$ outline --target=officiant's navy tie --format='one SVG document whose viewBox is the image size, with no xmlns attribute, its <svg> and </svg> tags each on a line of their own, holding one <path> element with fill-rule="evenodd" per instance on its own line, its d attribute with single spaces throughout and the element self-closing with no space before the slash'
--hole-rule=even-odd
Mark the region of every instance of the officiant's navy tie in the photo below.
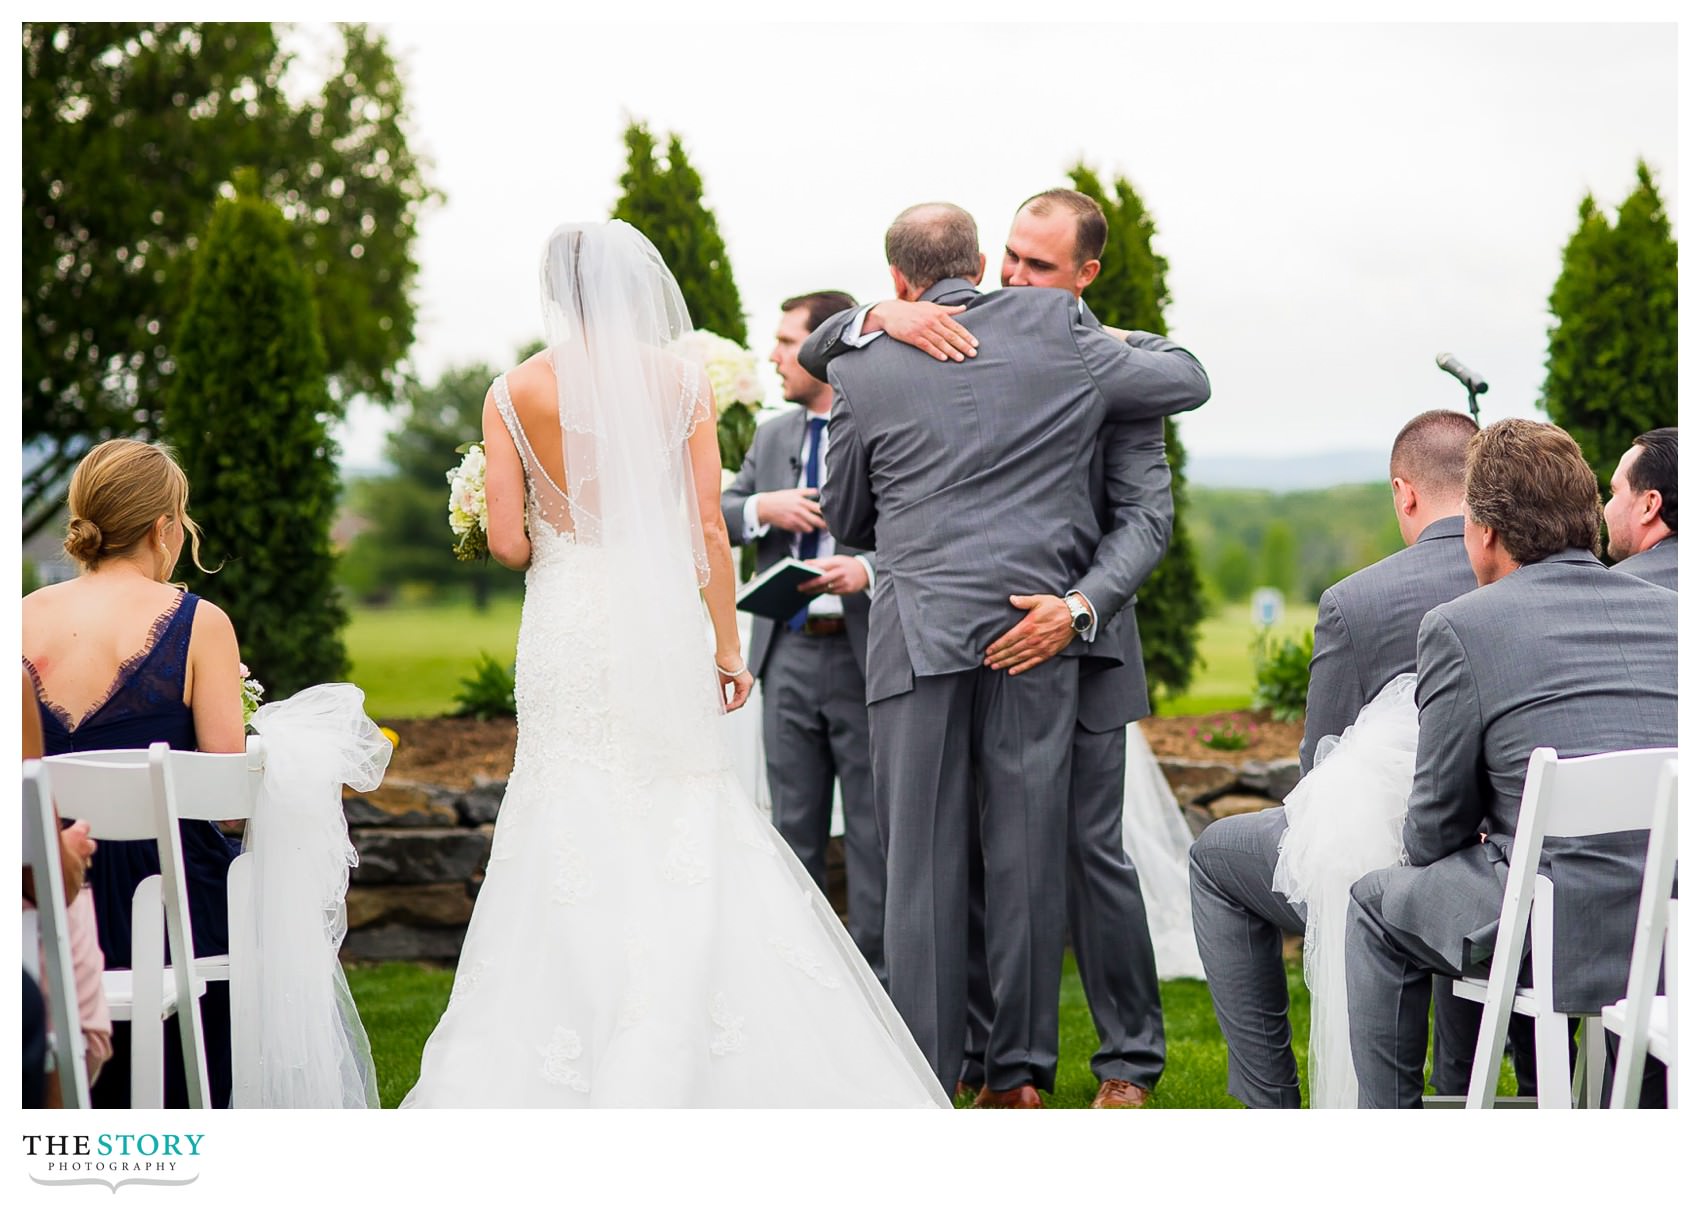
<svg viewBox="0 0 1700 1210">
<path fill-rule="evenodd" d="M 820 484 L 821 439 L 827 424 L 827 418 L 810 418 L 808 424 L 804 487 L 818 489 Z M 800 536 L 797 557 L 805 561 L 816 558 L 819 548 L 819 530 L 810 530 Z M 787 623 L 788 629 L 794 632 L 801 631 L 806 621 L 808 610 L 806 606 L 790 618 Z"/>
</svg>

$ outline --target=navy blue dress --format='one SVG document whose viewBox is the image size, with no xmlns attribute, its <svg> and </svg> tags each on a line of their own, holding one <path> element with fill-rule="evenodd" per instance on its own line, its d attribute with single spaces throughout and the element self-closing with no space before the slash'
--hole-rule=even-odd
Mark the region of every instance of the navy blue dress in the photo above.
<svg viewBox="0 0 1700 1210">
<path fill-rule="evenodd" d="M 34 667 L 25 659 L 40 703 L 46 755 L 146 747 L 160 741 L 179 751 L 197 749 L 192 711 L 183 701 L 190 634 L 198 597 L 187 592 L 156 622 L 143 649 L 120 667 L 107 694 L 78 722 L 46 697 Z M 100 942 L 107 969 L 127 969 L 131 962 L 131 907 L 134 890 L 144 878 L 160 872 L 157 846 L 154 841 L 102 842 L 98 846 L 86 879 L 93 893 Z M 180 827 L 193 945 L 197 956 L 228 952 L 227 870 L 240 848 L 209 821 L 181 821 Z M 214 1107 L 228 1106 L 231 1085 L 228 983 L 209 982 L 202 1004 L 210 1093 Z M 114 1022 L 113 1055 L 90 1094 L 95 1107 L 128 1108 L 130 1091 L 128 1022 Z M 178 1029 L 169 1021 L 166 1028 L 165 1106 L 187 1107 Z"/>
</svg>

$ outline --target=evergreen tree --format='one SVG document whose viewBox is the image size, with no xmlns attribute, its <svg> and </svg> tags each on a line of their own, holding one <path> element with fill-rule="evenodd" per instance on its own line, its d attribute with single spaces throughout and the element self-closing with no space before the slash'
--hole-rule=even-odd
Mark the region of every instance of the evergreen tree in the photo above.
<svg viewBox="0 0 1700 1210">
<path fill-rule="evenodd" d="M 180 565 L 191 589 L 216 602 L 231 615 L 247 663 L 275 701 L 313 683 L 340 679 L 347 668 L 340 632 L 347 617 L 333 586 L 334 561 L 329 535 L 338 492 L 334 445 L 327 435 L 326 359 L 310 282 L 296 255 L 289 224 L 275 206 L 259 198 L 252 174 L 238 174 L 237 196 L 218 202 L 195 257 L 187 306 L 176 329 L 175 371 L 167 386 L 163 426 L 191 482 L 191 512 L 203 529 L 202 558 L 215 574 Z"/>
<path fill-rule="evenodd" d="M 1551 419 L 1572 435 L 1604 485 L 1634 437 L 1650 429 L 1677 424 L 1677 245 L 1649 167 L 1639 162 L 1636 187 L 1619 208 L 1615 227 L 1589 194 L 1581 201 L 1579 226 L 1564 249 L 1561 271 L 1549 299 L 1552 323 L 1542 404 Z"/>
<path fill-rule="evenodd" d="M 1137 611 L 1147 677 L 1152 688 L 1174 696 L 1185 690 L 1199 661 L 1198 634 L 1206 606 L 1195 548 L 1186 526 L 1187 488 L 1184 472 L 1186 455 L 1172 419 L 1164 423 L 1175 515 L 1173 532 L 1166 556 L 1139 590 Z M 1169 299 L 1165 278 L 1168 262 L 1151 248 L 1156 225 L 1128 180 L 1117 177 L 1113 194 L 1106 191 L 1094 172 L 1082 162 L 1071 171 L 1073 187 L 1095 199 L 1106 213 L 1109 234 L 1098 277 L 1087 290 L 1086 299 L 1096 315 L 1109 326 L 1167 334 L 1163 311 Z"/>
<path fill-rule="evenodd" d="M 747 343 L 747 329 L 731 267 L 714 215 L 704 203 L 702 178 L 689 162 L 679 135 L 669 133 L 666 154 L 658 157 L 656 141 L 644 124 L 635 120 L 626 128 L 627 166 L 620 179 L 621 194 L 611 216 L 631 223 L 653 243 L 679 284 L 694 327 L 709 330 L 743 345 Z"/>
</svg>

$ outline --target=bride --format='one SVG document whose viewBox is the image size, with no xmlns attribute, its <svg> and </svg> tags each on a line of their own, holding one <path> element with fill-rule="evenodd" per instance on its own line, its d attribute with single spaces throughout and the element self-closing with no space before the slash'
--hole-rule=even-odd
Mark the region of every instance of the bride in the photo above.
<svg viewBox="0 0 1700 1210">
<path fill-rule="evenodd" d="M 712 397 L 702 371 L 667 350 L 690 326 L 679 288 L 651 243 L 629 224 L 564 224 L 549 237 L 541 271 L 547 350 L 494 381 L 484 412 L 489 547 L 497 560 L 528 573 L 515 670 L 519 741 L 488 864 L 445 1012 L 428 1042 L 406 1106 L 949 1106 L 945 1095 L 887 997 L 816 886 L 741 788 L 726 751 L 722 712 L 743 706 L 753 681 L 741 658 L 734 613 L 732 559 L 718 504 L 721 476 Z M 711 669 L 699 604 L 706 601 L 716 639 Z"/>
</svg>

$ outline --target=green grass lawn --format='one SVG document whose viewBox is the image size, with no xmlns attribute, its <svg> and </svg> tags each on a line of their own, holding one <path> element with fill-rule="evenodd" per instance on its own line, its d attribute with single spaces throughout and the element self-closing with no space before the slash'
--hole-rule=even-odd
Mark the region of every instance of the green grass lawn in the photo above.
<svg viewBox="0 0 1700 1210">
<path fill-rule="evenodd" d="M 423 1047 L 448 1001 L 454 972 L 412 963 L 396 962 L 348 967 L 347 976 L 371 1044 L 383 1108 L 394 1108 L 417 1079 Z M 1227 1094 L 1227 1053 L 1204 982 L 1196 980 L 1175 980 L 1161 984 L 1167 1047 L 1166 1070 L 1152 1098 L 1153 1108 L 1235 1108 L 1239 1103 Z M 1071 952 L 1066 957 L 1061 993 L 1059 1068 L 1055 1093 L 1046 1096 L 1049 1107 L 1087 1108 L 1098 1086 L 1089 1066 L 1098 1041 Z M 1286 964 L 1295 1055 L 1300 1075 L 1301 1092 L 1308 1106 L 1307 1044 L 1309 1033 L 1309 1002 L 1300 964 L 1296 959 Z M 1511 1096 L 1516 1086 L 1508 1059 L 1502 1066 L 1499 1093 Z"/>
<path fill-rule="evenodd" d="M 374 717 L 430 717 L 451 713 L 460 681 L 471 673 L 481 654 L 487 652 L 506 666 L 512 664 L 520 614 L 518 597 L 500 597 L 482 613 L 463 601 L 419 606 L 354 607 L 344 640 L 352 663 L 351 678 L 367 692 L 367 712 Z M 1189 715 L 1243 709 L 1250 704 L 1253 680 L 1250 645 L 1255 634 L 1246 602 L 1222 606 L 1201 623 L 1200 649 L 1204 662 L 1187 694 L 1161 703 L 1158 712 L 1167 715 Z M 1302 637 L 1314 627 L 1315 606 L 1302 603 L 1290 604 L 1276 635 Z"/>
<path fill-rule="evenodd" d="M 1186 694 L 1158 702 L 1157 713 L 1168 716 L 1191 716 L 1245 709 L 1250 705 L 1254 680 L 1251 646 L 1258 630 L 1252 623 L 1248 602 L 1223 605 L 1202 621 L 1198 643 L 1202 661 Z M 1275 629 L 1275 637 L 1301 639 L 1315 628 L 1316 605 L 1291 601 L 1286 606 L 1283 620 Z"/>
<path fill-rule="evenodd" d="M 348 968 L 348 978 L 371 1042 L 383 1107 L 393 1108 L 416 1080 L 423 1046 L 448 1000 L 453 978 L 450 970 L 398 962 Z M 1162 985 L 1168 1052 L 1167 1070 L 1155 1093 L 1153 1106 L 1172 1108 L 1236 1106 L 1226 1092 L 1226 1051 L 1204 982 L 1179 979 Z M 1088 1065 L 1098 1042 L 1071 953 L 1067 956 L 1061 994 L 1060 1059 L 1056 1093 L 1046 1098 L 1052 1107 L 1087 1107 L 1098 1087 Z M 1308 997 L 1298 964 L 1288 964 L 1289 991 L 1292 996 L 1296 1054 L 1304 1083 L 1305 1041 L 1308 1037 Z"/>
<path fill-rule="evenodd" d="M 354 607 L 344 638 L 351 663 L 351 679 L 366 692 L 366 712 L 374 718 L 432 717 L 451 713 L 461 680 L 471 674 L 481 654 L 487 652 L 506 668 L 513 662 L 520 616 L 519 596 L 493 598 L 487 610 L 478 612 L 470 603 L 442 603 L 418 606 Z"/>
</svg>

